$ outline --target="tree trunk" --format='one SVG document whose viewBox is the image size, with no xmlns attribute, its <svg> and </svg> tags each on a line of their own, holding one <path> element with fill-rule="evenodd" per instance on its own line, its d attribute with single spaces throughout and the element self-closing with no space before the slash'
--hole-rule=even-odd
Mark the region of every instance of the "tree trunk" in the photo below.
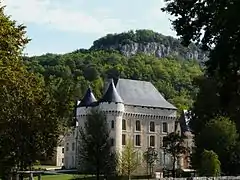
<svg viewBox="0 0 240 180">
<path fill-rule="evenodd" d="M 131 180 L 131 173 L 129 169 L 128 172 L 128 180 Z"/>
<path fill-rule="evenodd" d="M 172 175 L 175 179 L 175 169 L 176 157 L 174 155 L 173 160 L 173 164 L 172 171 Z"/>
<path fill-rule="evenodd" d="M 96 177 L 97 175 L 97 180 L 100 180 L 100 171 L 98 166 L 97 168 L 97 172 Z"/>
</svg>

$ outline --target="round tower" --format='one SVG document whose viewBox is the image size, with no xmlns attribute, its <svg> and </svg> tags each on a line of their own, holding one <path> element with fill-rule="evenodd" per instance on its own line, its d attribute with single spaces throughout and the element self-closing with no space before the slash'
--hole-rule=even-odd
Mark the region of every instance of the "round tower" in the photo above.
<svg viewBox="0 0 240 180">
<path fill-rule="evenodd" d="M 121 98 L 116 89 L 114 83 L 112 79 L 111 80 L 107 89 L 101 100 L 99 102 L 99 107 L 102 111 L 106 113 L 106 117 L 109 124 L 110 130 L 111 128 L 111 132 L 110 134 L 113 139 L 113 147 L 114 145 L 116 151 L 120 153 L 121 153 L 122 149 L 122 119 L 124 111 L 124 106 L 122 98 Z"/>
<path fill-rule="evenodd" d="M 83 126 L 86 119 L 86 117 L 90 112 L 92 108 L 93 107 L 94 107 L 97 102 L 97 101 L 90 87 L 87 90 L 87 91 L 83 98 L 80 102 L 77 107 L 76 115 L 78 120 L 78 124 L 79 126 Z"/>
<path fill-rule="evenodd" d="M 90 110 L 97 105 L 97 101 L 90 87 L 89 87 L 86 92 L 84 96 L 80 102 L 78 103 L 76 111 L 76 114 L 78 126 L 77 128 L 75 142 L 76 140 L 76 144 L 75 161 L 75 166 L 79 171 L 83 170 L 81 164 L 78 164 L 79 160 L 79 154 L 78 150 L 79 146 L 79 129 L 80 127 L 84 127 L 84 123 L 86 122 L 88 114 L 92 111 Z"/>
</svg>

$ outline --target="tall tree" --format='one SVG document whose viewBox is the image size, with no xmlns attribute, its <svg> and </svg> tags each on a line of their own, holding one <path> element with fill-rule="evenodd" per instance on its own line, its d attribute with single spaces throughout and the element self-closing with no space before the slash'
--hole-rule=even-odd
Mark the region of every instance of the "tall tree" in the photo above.
<svg viewBox="0 0 240 180">
<path fill-rule="evenodd" d="M 153 171 L 154 165 L 156 162 L 158 158 L 158 154 L 156 150 L 154 149 L 156 148 L 150 147 L 149 147 L 145 153 L 144 151 L 144 158 L 147 164 L 147 172 L 149 175 L 149 171 L 151 176 L 153 175 Z"/>
<path fill-rule="evenodd" d="M 0 6 L 0 21 L 1 23 L 0 32 L 0 107 L 0 175 L 3 179 L 7 179 L 6 174 L 13 168 L 24 170 L 26 169 L 43 156 L 51 156 L 53 152 L 54 148 L 57 144 L 57 140 L 59 133 L 59 128 L 58 123 L 59 117 L 56 111 L 56 107 L 46 90 L 45 85 L 42 78 L 38 77 L 32 73 L 29 73 L 24 65 L 21 58 L 21 54 L 25 44 L 29 41 L 25 35 L 25 28 L 23 25 L 19 25 L 4 14 L 4 8 Z"/>
<path fill-rule="evenodd" d="M 138 152 L 139 151 L 135 149 L 131 141 L 128 141 L 123 150 L 121 154 L 119 154 L 119 161 L 118 159 L 119 167 L 121 172 L 120 173 L 124 175 L 127 175 L 129 180 L 131 179 L 131 176 L 134 171 L 138 168 L 141 162 L 140 159 L 142 157 L 139 157 Z"/>
<path fill-rule="evenodd" d="M 5 64 L 9 64 L 14 63 L 20 59 L 21 57 L 22 51 L 25 46 L 29 41 L 25 34 L 26 33 L 25 28 L 27 28 L 23 25 L 17 25 L 16 21 L 10 19 L 10 17 L 5 15 L 4 12 L 4 7 L 3 7 L 0 2 L 0 20 L 1 24 L 0 31 L 0 47 L 1 45 L 0 52 L 0 57 L 1 61 Z"/>
<path fill-rule="evenodd" d="M 168 3 L 162 10 L 176 17 L 172 22 L 174 28 L 182 39 L 185 45 L 189 45 L 191 41 L 197 42 L 203 49 L 209 51 L 209 60 L 206 62 L 208 75 L 212 76 L 216 76 L 219 82 L 219 92 L 221 95 L 222 106 L 227 107 L 232 101 L 236 102 L 238 109 L 240 105 L 239 100 L 239 82 L 239 78 L 240 60 L 239 62 L 240 54 L 240 48 L 239 44 L 240 34 L 240 20 L 234 18 L 237 16 L 240 9 L 240 1 L 234 0 L 223 1 L 195 0 L 190 1 L 172 0 L 164 0 Z"/>
<path fill-rule="evenodd" d="M 174 178 L 175 176 L 175 169 L 176 163 L 181 154 L 185 153 L 186 151 L 186 147 L 184 145 L 184 141 L 183 137 L 181 137 L 178 133 L 172 132 L 163 138 L 164 148 L 165 152 L 170 154 L 172 157 L 172 174 Z"/>
<path fill-rule="evenodd" d="M 217 117 L 208 122 L 206 126 L 200 133 L 196 138 L 195 141 L 196 149 L 194 155 L 196 159 L 193 162 L 193 166 L 194 164 L 197 169 L 199 166 L 198 162 L 200 162 L 201 156 L 200 156 L 204 150 L 205 149 L 209 150 L 213 150 L 218 156 L 221 163 L 221 165 L 223 173 L 230 175 L 231 174 L 235 174 L 235 173 L 231 167 L 233 166 L 232 164 L 239 167 L 240 166 L 232 162 L 232 154 L 235 152 L 238 141 L 239 136 L 236 129 L 235 123 L 234 123 L 227 118 L 223 117 Z"/>
<path fill-rule="evenodd" d="M 214 118 L 219 115 L 224 114 L 220 101 L 220 97 L 218 93 L 218 87 L 216 79 L 214 78 L 202 76 L 201 77 L 195 78 L 194 83 L 198 88 L 199 86 L 199 91 L 197 95 L 191 111 L 191 119 L 190 124 L 191 128 L 195 135 L 196 136 L 202 131 L 208 122 Z M 205 100 L 207 99 L 208 101 Z"/>
<path fill-rule="evenodd" d="M 221 164 L 218 158 L 218 155 L 213 151 L 204 150 L 202 154 L 201 155 L 201 165 L 199 171 L 199 172 L 201 176 L 214 177 L 219 176 L 221 172 Z"/>
<path fill-rule="evenodd" d="M 111 139 L 110 132 L 106 118 L 103 112 L 99 110 L 92 110 L 88 116 L 86 122 L 84 123 L 84 127 L 80 127 L 79 135 L 80 135 L 79 150 L 78 154 L 79 160 L 79 168 L 88 173 L 92 173 L 96 174 L 98 180 L 99 180 L 101 174 L 106 175 L 115 173 L 116 169 L 116 157 L 115 153 L 112 149 Z"/>
</svg>

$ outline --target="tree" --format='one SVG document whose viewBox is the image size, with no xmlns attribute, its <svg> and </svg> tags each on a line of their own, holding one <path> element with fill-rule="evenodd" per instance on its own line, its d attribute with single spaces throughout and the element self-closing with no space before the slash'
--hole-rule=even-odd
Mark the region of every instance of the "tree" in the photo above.
<svg viewBox="0 0 240 180">
<path fill-rule="evenodd" d="M 131 179 L 131 176 L 134 171 L 138 168 L 141 162 L 139 157 L 138 152 L 134 147 L 130 141 L 128 141 L 123 150 L 121 154 L 119 154 L 119 166 L 120 170 L 123 175 L 127 175 L 129 180 Z"/>
<path fill-rule="evenodd" d="M 25 27 L 22 25 L 16 25 L 16 22 L 11 20 L 10 17 L 5 16 L 3 7 L 0 7 L 0 23 L 1 21 L 0 33 L 0 107 L 0 178 L 7 179 L 6 175 L 14 168 L 17 170 L 26 170 L 37 160 L 44 156 L 51 156 L 56 146 L 59 133 L 59 126 L 58 121 L 60 118 L 56 112 L 56 107 L 52 100 L 41 77 L 37 77 L 35 74 L 28 72 L 21 58 L 21 54 L 25 44 L 29 41 L 25 36 Z"/>
<path fill-rule="evenodd" d="M 192 85 L 193 78 L 203 74 L 198 62 L 194 60 L 184 61 L 179 61 L 174 58 L 159 58 L 152 55 L 137 54 L 137 55 L 127 57 L 119 53 L 118 51 L 96 50 L 92 50 L 67 53 L 62 55 L 48 54 L 35 57 L 25 57 L 25 62 L 30 70 L 36 73 L 42 74 L 45 78 L 46 84 L 53 84 L 56 95 L 55 95 L 57 102 L 62 109 L 61 113 L 69 109 L 65 107 L 68 105 L 68 99 L 72 97 L 70 105 L 74 102 L 73 97 L 78 99 L 83 96 L 88 85 L 91 84 L 95 93 L 96 98 L 100 99 L 103 89 L 104 81 L 107 77 L 133 79 L 148 81 L 152 82 L 168 101 L 175 105 L 179 110 L 183 108 L 187 109 L 192 106 L 193 100 L 197 93 L 198 87 Z M 145 37 L 149 37 L 149 40 L 159 37 L 159 43 L 162 43 L 180 54 L 183 48 L 180 44 L 179 40 L 169 37 L 153 33 L 154 37 L 144 36 Z M 118 40 L 121 41 L 121 36 L 114 36 L 114 45 Z M 69 66 L 69 60 L 74 61 L 76 66 Z M 75 93 L 75 97 L 69 96 L 68 93 L 74 91 Z M 141 39 L 139 36 L 142 34 L 139 30 L 137 37 Z M 92 70 L 97 72 L 98 73 L 92 72 Z M 93 78 L 89 76 L 95 76 Z M 194 50 L 195 53 L 196 48 Z"/>
<path fill-rule="evenodd" d="M 156 162 L 158 158 L 158 154 L 156 150 L 153 148 L 151 147 L 150 146 L 144 154 L 144 158 L 147 164 L 147 173 L 151 172 L 150 173 L 151 177 L 153 174 L 154 163 Z"/>
<path fill-rule="evenodd" d="M 203 149 L 213 150 L 218 156 L 221 163 L 221 165 L 223 173 L 230 175 L 231 174 L 235 174 L 232 168 L 232 158 L 231 158 L 233 154 L 237 149 L 238 141 L 239 136 L 236 129 L 235 123 L 230 120 L 229 118 L 223 117 L 217 117 L 208 122 L 205 128 L 201 131 L 199 135 L 196 136 L 195 141 L 196 149 L 194 155 L 196 159 L 195 160 L 194 164 L 198 169 L 199 165 L 198 162 L 200 162 L 201 156 L 199 158 L 199 155 L 205 150 Z M 236 163 L 235 166 L 237 165 Z"/>
<path fill-rule="evenodd" d="M 214 177 L 219 176 L 221 172 L 221 164 L 219 160 L 218 159 L 218 155 L 213 151 L 204 150 L 201 156 L 201 166 L 199 170 L 199 172 L 201 176 Z"/>
<path fill-rule="evenodd" d="M 216 79 L 210 77 L 200 76 L 202 77 L 195 78 L 194 81 L 195 86 L 199 88 L 199 91 L 196 97 L 195 101 L 191 110 L 190 126 L 196 137 L 203 129 L 204 129 L 207 123 L 212 119 L 219 115 L 223 114 L 222 108 L 220 102 L 220 97 L 218 93 L 217 94 L 218 89 L 218 85 L 217 84 Z M 205 100 L 207 99 L 208 101 Z M 226 108 L 225 111 L 226 113 Z"/>
<path fill-rule="evenodd" d="M 5 63 L 3 64 L 8 64 L 15 63 L 12 61 L 16 61 L 20 59 L 20 55 L 22 54 L 22 51 L 25 46 L 29 41 L 29 40 L 25 35 L 26 31 L 25 30 L 26 27 L 23 25 L 17 25 L 16 21 L 11 20 L 10 17 L 5 15 L 4 12 L 4 7 L 3 7 L 0 2 L 0 20 L 1 24 L 0 31 L 0 44 L 1 48 L 0 49 L 0 59 Z"/>
<path fill-rule="evenodd" d="M 176 17 L 176 19 L 172 21 L 174 28 L 182 39 L 184 45 L 188 46 L 191 41 L 196 42 L 205 50 L 209 51 L 209 59 L 206 63 L 207 67 L 207 76 L 216 77 L 218 81 L 219 91 L 221 95 L 222 106 L 228 107 L 229 103 L 238 101 L 235 105 L 239 107 L 239 82 L 239 78 L 240 60 L 239 62 L 240 55 L 239 51 L 240 51 L 239 41 L 240 37 L 240 21 L 234 19 L 240 10 L 240 1 L 234 0 L 223 1 L 195 0 L 191 1 L 171 0 L 165 0 L 167 6 L 161 9 Z"/>
<path fill-rule="evenodd" d="M 174 132 L 171 133 L 164 137 L 163 141 L 164 145 L 164 149 L 166 153 L 169 153 L 172 157 L 172 174 L 174 178 L 175 176 L 175 167 L 177 160 L 181 154 L 185 153 L 186 151 L 186 149 L 184 145 L 184 139 L 178 134 Z"/>
<path fill-rule="evenodd" d="M 80 127 L 79 136 L 80 134 L 79 151 L 78 155 L 79 159 L 79 166 L 82 166 L 83 170 L 87 173 L 92 173 L 96 174 L 98 180 L 99 180 L 101 174 L 108 174 L 116 172 L 116 156 L 112 149 L 110 134 L 106 117 L 102 111 L 98 110 L 92 110 L 88 116 L 86 122 L 84 123 L 84 127 Z"/>
</svg>

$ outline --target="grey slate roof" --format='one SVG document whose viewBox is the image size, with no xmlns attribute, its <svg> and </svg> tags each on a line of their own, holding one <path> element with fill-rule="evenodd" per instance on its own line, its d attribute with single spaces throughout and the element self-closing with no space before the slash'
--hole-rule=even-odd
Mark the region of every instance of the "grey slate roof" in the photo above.
<svg viewBox="0 0 240 180">
<path fill-rule="evenodd" d="M 110 102 L 123 103 L 123 101 L 121 97 L 118 93 L 116 89 L 112 78 L 108 86 L 108 88 L 103 96 L 99 101 L 100 102 Z"/>
<path fill-rule="evenodd" d="M 123 79 L 119 79 L 116 83 L 116 88 L 123 101 L 124 104 L 131 105 L 142 106 L 153 107 L 157 107 L 173 109 L 177 109 L 177 108 L 167 101 L 164 98 L 154 86 L 151 82 L 141 81 L 137 80 Z"/>
<path fill-rule="evenodd" d="M 91 88 L 89 87 L 87 90 L 87 91 L 80 103 L 79 102 L 78 107 L 90 106 L 94 105 L 97 101 L 93 93 L 92 92 Z"/>
</svg>

